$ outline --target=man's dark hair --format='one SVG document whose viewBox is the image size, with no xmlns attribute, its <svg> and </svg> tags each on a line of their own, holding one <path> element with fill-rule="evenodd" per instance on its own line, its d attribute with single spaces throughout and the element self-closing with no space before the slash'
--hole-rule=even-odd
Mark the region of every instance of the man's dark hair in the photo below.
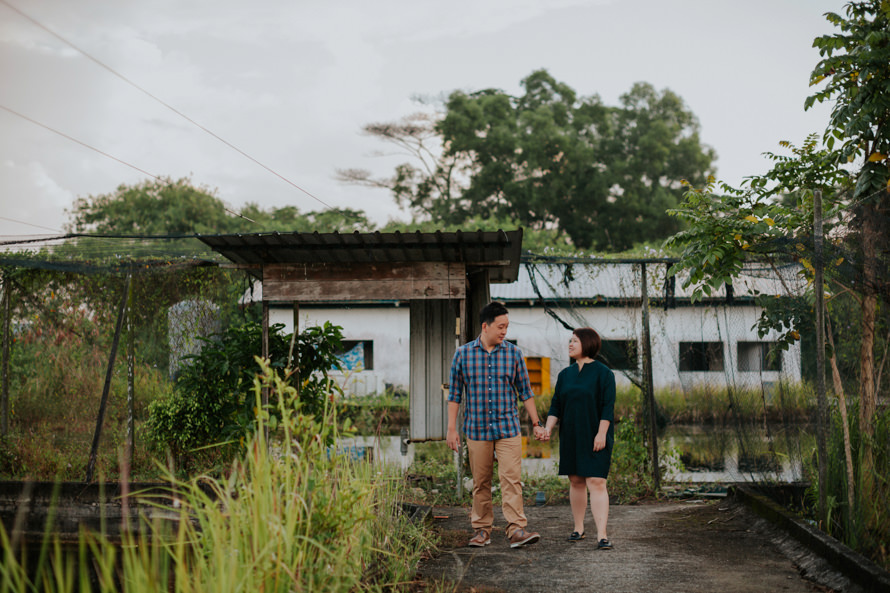
<svg viewBox="0 0 890 593">
<path fill-rule="evenodd" d="M 578 337 L 581 344 L 583 356 L 595 359 L 599 353 L 601 348 L 601 339 L 598 333 L 594 329 L 587 327 L 582 328 L 578 328 L 573 331 L 573 334 Z"/>
<path fill-rule="evenodd" d="M 494 301 L 483 307 L 480 313 L 480 320 L 482 324 L 492 324 L 496 318 L 502 315 L 507 315 L 508 311 L 505 305 L 501 302 Z"/>
</svg>

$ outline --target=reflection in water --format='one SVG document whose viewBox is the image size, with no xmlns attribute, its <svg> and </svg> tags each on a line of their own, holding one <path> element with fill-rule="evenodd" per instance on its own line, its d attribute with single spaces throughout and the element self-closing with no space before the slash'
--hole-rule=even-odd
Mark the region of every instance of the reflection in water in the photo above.
<svg viewBox="0 0 890 593">
<path fill-rule="evenodd" d="M 670 425 L 659 436 L 659 451 L 662 458 L 662 465 L 667 467 L 665 479 L 669 481 L 690 482 L 771 482 L 790 483 L 803 481 L 802 451 L 812 450 L 813 437 L 804 426 L 794 425 L 763 426 L 750 424 L 734 426 Z"/>
<path fill-rule="evenodd" d="M 659 436 L 659 451 L 662 458 L 662 467 L 667 468 L 663 476 L 664 481 L 700 483 L 721 482 L 767 482 L 794 483 L 804 480 L 801 461 L 803 452 L 814 450 L 814 437 L 805 426 L 755 426 L 733 427 L 690 425 L 670 425 Z M 343 439 L 340 448 L 349 448 L 356 455 L 371 459 L 376 463 L 396 464 L 406 472 L 414 459 L 414 445 L 409 443 L 407 455 L 402 455 L 399 436 L 366 436 Z M 557 475 L 558 465 L 558 444 L 553 442 L 549 458 L 532 457 L 522 459 L 523 472 L 533 476 Z"/>
<path fill-rule="evenodd" d="M 400 436 L 359 436 L 342 439 L 339 448 L 355 457 L 372 460 L 376 463 L 396 464 L 400 466 L 402 470 L 407 470 L 410 466 L 414 459 L 414 445 L 409 443 L 407 454 L 403 455 L 401 451 Z"/>
</svg>

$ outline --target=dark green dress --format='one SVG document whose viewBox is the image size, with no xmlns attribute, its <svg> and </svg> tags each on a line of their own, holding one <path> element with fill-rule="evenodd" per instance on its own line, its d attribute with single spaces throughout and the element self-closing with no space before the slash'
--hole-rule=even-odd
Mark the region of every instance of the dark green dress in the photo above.
<svg viewBox="0 0 890 593">
<path fill-rule="evenodd" d="M 607 478 L 610 466 L 612 449 L 614 441 L 614 408 L 616 393 L 614 373 L 598 360 L 583 365 L 580 372 L 576 361 L 559 373 L 550 409 L 547 414 L 559 418 L 559 441 L 560 457 L 558 474 Z M 606 448 L 597 452 L 593 452 L 593 440 L 599 429 L 600 420 L 609 420 Z"/>
</svg>

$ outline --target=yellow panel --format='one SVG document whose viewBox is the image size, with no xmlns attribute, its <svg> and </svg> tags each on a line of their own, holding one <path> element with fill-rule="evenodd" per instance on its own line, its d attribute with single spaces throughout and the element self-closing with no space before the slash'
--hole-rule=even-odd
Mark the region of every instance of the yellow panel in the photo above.
<svg viewBox="0 0 890 593">
<path fill-rule="evenodd" d="M 551 382 L 550 381 L 550 357 L 526 357 L 525 360 L 529 373 L 529 377 L 533 393 L 538 396 L 550 391 Z"/>
</svg>

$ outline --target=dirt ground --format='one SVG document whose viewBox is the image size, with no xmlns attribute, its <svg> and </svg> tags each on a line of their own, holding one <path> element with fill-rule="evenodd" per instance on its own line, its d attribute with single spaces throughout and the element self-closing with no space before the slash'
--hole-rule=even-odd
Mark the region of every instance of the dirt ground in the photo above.
<svg viewBox="0 0 890 593">
<path fill-rule="evenodd" d="M 492 543 L 484 548 L 465 547 L 471 533 L 467 508 L 433 508 L 433 528 L 440 532 L 443 542 L 435 556 L 422 562 L 419 573 L 426 582 L 442 581 L 455 585 L 457 591 L 478 593 L 519 592 L 597 592 L 724 593 L 775 592 L 803 593 L 839 591 L 861 593 L 859 588 L 735 499 L 726 499 L 611 506 L 608 532 L 615 549 L 608 551 L 597 551 L 594 525 L 589 513 L 586 524 L 587 538 L 576 543 L 566 541 L 573 527 L 569 505 L 525 506 L 530 529 L 542 533 L 540 543 L 511 550 L 503 532 L 505 524 L 498 508 Z"/>
</svg>

